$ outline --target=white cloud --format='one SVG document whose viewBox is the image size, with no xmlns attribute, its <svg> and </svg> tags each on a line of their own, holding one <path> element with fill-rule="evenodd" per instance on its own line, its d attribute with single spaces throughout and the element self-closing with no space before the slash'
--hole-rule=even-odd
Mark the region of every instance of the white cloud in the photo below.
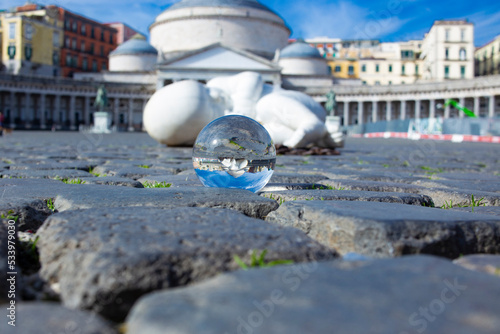
<svg viewBox="0 0 500 334">
<path fill-rule="evenodd" d="M 296 2 L 289 10 L 290 17 L 294 19 L 294 36 L 307 38 L 320 36 L 324 36 L 355 39 L 377 39 L 397 31 L 406 21 L 396 17 L 400 9 L 388 8 L 371 12 L 368 8 L 355 5 L 352 2 L 342 1 L 334 3 L 316 3 L 312 7 L 310 2 Z"/>
</svg>

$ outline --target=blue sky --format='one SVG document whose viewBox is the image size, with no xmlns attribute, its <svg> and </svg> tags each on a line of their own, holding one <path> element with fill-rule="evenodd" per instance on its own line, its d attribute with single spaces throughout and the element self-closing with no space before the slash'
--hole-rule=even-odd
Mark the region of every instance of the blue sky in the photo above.
<svg viewBox="0 0 500 334">
<path fill-rule="evenodd" d="M 429 0 L 344 0 L 337 1 L 325 0 L 260 0 L 260 2 L 268 6 L 283 17 L 293 32 L 292 37 L 308 38 L 322 36 L 347 39 L 379 39 L 386 42 L 414 39 L 421 39 L 430 28 L 434 20 L 445 19 L 467 19 L 475 24 L 475 46 L 482 46 L 500 34 L 500 1 L 486 0 L 469 1 Z M 166 0 L 148 1 L 126 0 L 107 1 L 99 0 L 57 0 L 49 1 L 39 0 L 39 4 L 55 4 L 102 22 L 122 21 L 146 34 L 149 26 L 157 15 L 177 0 Z M 24 4 L 26 0 L 0 0 L 0 8 L 7 8 Z"/>
</svg>

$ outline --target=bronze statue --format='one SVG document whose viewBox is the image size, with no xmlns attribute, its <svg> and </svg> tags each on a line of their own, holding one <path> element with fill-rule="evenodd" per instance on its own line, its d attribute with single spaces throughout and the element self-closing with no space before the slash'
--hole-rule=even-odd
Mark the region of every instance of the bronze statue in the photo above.
<svg viewBox="0 0 500 334">
<path fill-rule="evenodd" d="M 94 104 L 98 109 L 98 111 L 104 111 L 108 104 L 108 101 L 106 89 L 103 84 L 98 89 L 96 98 L 94 102 Z"/>
<path fill-rule="evenodd" d="M 331 91 L 326 94 L 326 98 L 327 100 L 325 104 L 325 108 L 329 115 L 333 116 L 334 114 L 334 112 L 337 106 L 336 98 L 336 94 L 332 91 L 334 90 L 329 90 Z"/>
</svg>

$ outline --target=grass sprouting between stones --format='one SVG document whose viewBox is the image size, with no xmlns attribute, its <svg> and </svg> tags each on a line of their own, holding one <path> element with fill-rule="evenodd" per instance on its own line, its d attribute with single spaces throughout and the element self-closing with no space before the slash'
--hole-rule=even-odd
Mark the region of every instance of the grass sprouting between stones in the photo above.
<svg viewBox="0 0 500 334">
<path fill-rule="evenodd" d="M 47 202 L 47 206 L 50 211 L 55 212 L 55 207 L 52 199 L 48 199 Z"/>
<path fill-rule="evenodd" d="M 149 169 L 152 167 L 148 165 L 139 165 L 138 167 L 145 169 Z"/>
<path fill-rule="evenodd" d="M 90 168 L 89 171 L 89 173 L 97 177 L 105 177 L 108 175 L 106 174 L 100 174 L 96 172 L 95 173 L 95 168 Z"/>
<path fill-rule="evenodd" d="M 147 181 L 143 183 L 144 188 L 169 188 L 173 185 L 170 183 L 165 182 L 167 181 L 161 182 L 151 182 Z"/>
<path fill-rule="evenodd" d="M 55 179 L 61 181 L 66 184 L 86 184 L 86 181 L 83 180 L 79 178 L 76 179 L 62 178 L 58 176 L 56 176 Z"/>
<path fill-rule="evenodd" d="M 7 213 L 7 215 L 3 214 L 0 215 L 0 218 L 10 220 L 14 220 L 16 223 L 19 217 L 18 216 L 14 216 L 14 212 L 13 210 L 9 210 Z"/>
<path fill-rule="evenodd" d="M 470 203 L 468 204 L 460 204 L 454 205 L 457 207 L 463 207 L 461 208 L 467 207 L 471 207 L 472 212 L 474 212 L 474 208 L 476 207 L 483 206 L 487 206 L 485 205 L 487 204 L 483 203 L 484 197 L 480 198 L 481 199 L 476 200 L 473 194 L 471 196 Z M 441 206 L 441 209 L 452 209 L 454 206 L 452 202 L 450 199 L 449 204 L 446 200 L 445 202 L 446 203 Z"/>
<path fill-rule="evenodd" d="M 265 257 L 268 251 L 264 249 L 257 257 L 257 251 L 253 249 L 250 264 L 246 264 L 238 255 L 234 255 L 234 259 L 237 264 L 244 270 L 248 270 L 250 268 L 261 268 L 272 267 L 278 265 L 291 264 L 295 263 L 291 260 L 285 260 L 265 261 Z"/>
</svg>

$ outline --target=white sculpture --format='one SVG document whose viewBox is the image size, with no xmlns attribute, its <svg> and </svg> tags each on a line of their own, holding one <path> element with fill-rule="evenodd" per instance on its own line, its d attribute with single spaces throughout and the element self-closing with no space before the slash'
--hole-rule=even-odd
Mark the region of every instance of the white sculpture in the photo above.
<svg viewBox="0 0 500 334">
<path fill-rule="evenodd" d="M 192 145 L 201 129 L 211 121 L 226 114 L 239 114 L 253 118 L 262 124 L 268 131 L 276 144 L 281 144 L 292 148 L 312 146 L 334 147 L 338 146 L 332 138 L 325 125 L 326 113 L 322 106 L 306 94 L 294 91 L 288 91 L 280 88 L 265 84 L 258 73 L 250 72 L 243 72 L 233 76 L 215 78 L 208 82 L 206 86 L 194 81 L 183 81 L 169 85 L 157 91 L 152 97 L 146 106 L 144 113 L 144 125 L 150 136 L 162 143 L 172 146 L 185 146 Z"/>
</svg>

